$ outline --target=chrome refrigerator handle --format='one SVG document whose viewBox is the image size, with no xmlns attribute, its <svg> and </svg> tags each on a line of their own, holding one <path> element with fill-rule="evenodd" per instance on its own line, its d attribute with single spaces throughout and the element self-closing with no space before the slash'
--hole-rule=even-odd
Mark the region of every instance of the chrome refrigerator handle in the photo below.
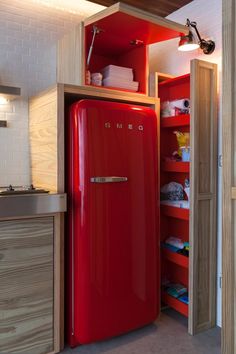
<svg viewBox="0 0 236 354">
<path fill-rule="evenodd" d="M 128 179 L 127 177 L 113 176 L 109 176 L 103 177 L 105 176 L 101 177 L 100 176 L 98 177 L 94 177 L 90 178 L 90 182 L 93 183 L 111 183 L 124 182 L 128 181 Z"/>
</svg>

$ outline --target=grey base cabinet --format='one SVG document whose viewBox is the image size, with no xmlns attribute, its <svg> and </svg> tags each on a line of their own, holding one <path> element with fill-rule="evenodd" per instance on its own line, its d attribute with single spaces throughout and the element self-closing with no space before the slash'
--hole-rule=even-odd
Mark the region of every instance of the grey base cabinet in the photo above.
<svg viewBox="0 0 236 354">
<path fill-rule="evenodd" d="M 41 354 L 54 352 L 54 325 L 53 321 L 54 305 L 54 285 L 53 281 L 54 273 L 54 259 L 53 255 L 54 245 L 54 216 L 45 217 L 4 221 L 0 221 L 0 353 L 29 354 Z"/>
</svg>

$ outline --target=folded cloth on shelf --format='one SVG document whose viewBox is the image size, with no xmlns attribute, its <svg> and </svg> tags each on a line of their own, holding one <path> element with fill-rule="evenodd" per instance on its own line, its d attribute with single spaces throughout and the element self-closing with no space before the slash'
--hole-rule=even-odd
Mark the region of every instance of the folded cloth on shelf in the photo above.
<svg viewBox="0 0 236 354">
<path fill-rule="evenodd" d="M 177 253 L 183 256 L 189 257 L 189 250 L 188 250 L 185 248 L 178 250 Z"/>
<path fill-rule="evenodd" d="M 134 81 L 130 81 L 120 78 L 106 77 L 108 78 L 103 79 L 103 86 L 120 88 L 125 89 L 132 91 L 138 91 L 138 89 L 139 83 Z"/>
<path fill-rule="evenodd" d="M 172 245 L 168 244 L 164 242 L 161 244 L 162 248 L 164 248 L 170 250 L 172 252 L 176 253 L 180 250 L 179 248 Z"/>
<path fill-rule="evenodd" d="M 165 289 L 168 294 L 176 298 L 178 298 L 182 295 L 187 293 L 187 288 L 184 286 L 180 284 L 169 283 L 166 287 Z"/>
<path fill-rule="evenodd" d="M 179 208 L 189 209 L 189 201 L 185 200 L 179 200 L 175 201 L 167 200 L 163 200 L 165 201 L 161 201 L 162 206 L 163 205 L 166 205 Z"/>
<path fill-rule="evenodd" d="M 100 71 L 105 79 L 109 77 L 120 78 L 124 79 L 128 81 L 133 81 L 134 77 L 133 74 L 133 70 L 134 69 L 125 67 L 113 65 L 109 65 L 105 67 Z"/>
<path fill-rule="evenodd" d="M 167 184 L 166 184 L 161 187 L 161 199 L 164 200 L 169 200 L 174 201 L 179 200 L 183 200 L 184 198 L 183 186 L 180 184 L 176 182 L 171 182 Z"/>
<path fill-rule="evenodd" d="M 178 299 L 182 302 L 186 304 L 189 304 L 189 300 L 188 293 L 181 295 Z"/>
<path fill-rule="evenodd" d="M 173 246 L 179 248 L 177 249 L 182 249 L 184 248 L 184 244 L 180 238 L 172 237 L 168 237 L 165 241 L 165 243 Z"/>
</svg>

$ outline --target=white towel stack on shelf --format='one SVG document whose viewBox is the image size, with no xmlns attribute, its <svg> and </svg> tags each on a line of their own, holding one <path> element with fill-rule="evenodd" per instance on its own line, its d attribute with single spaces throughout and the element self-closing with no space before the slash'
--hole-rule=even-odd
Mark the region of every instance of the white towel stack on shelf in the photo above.
<svg viewBox="0 0 236 354">
<path fill-rule="evenodd" d="M 107 66 L 101 70 L 101 72 L 103 76 L 103 86 L 109 87 L 113 87 L 130 90 L 131 91 L 138 91 L 139 83 L 135 81 L 133 81 L 133 69 L 131 68 L 124 67 L 112 65 Z"/>
</svg>

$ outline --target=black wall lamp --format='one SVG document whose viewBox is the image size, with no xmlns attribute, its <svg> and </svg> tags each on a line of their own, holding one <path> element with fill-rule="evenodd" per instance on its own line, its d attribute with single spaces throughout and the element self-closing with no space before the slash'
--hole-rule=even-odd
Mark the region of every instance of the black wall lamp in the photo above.
<svg viewBox="0 0 236 354">
<path fill-rule="evenodd" d="M 189 19 L 187 19 L 186 25 L 189 29 L 189 31 L 188 35 L 182 36 L 180 38 L 178 50 L 183 51 L 189 51 L 197 49 L 200 47 L 203 51 L 204 54 L 208 54 L 208 55 L 213 53 L 215 49 L 215 42 L 211 40 L 206 40 L 202 38 L 201 37 L 197 28 L 197 24 L 196 22 L 192 22 L 191 23 Z M 194 28 L 198 38 L 198 43 L 194 42 L 194 37 L 192 32 L 190 29 L 191 27 Z"/>
</svg>

